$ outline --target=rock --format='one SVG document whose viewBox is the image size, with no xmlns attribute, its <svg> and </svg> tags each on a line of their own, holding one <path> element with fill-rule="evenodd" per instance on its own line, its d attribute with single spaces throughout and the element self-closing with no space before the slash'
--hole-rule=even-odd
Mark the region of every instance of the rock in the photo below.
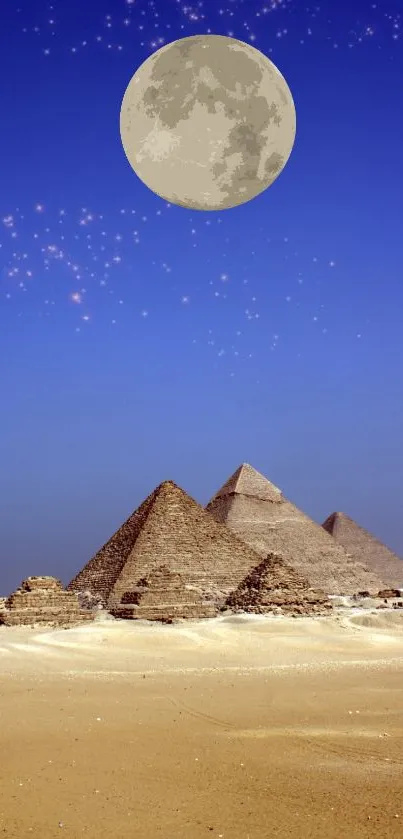
<svg viewBox="0 0 403 839">
<path fill-rule="evenodd" d="M 91 593 L 91 591 L 87 589 L 88 590 L 77 592 L 78 600 L 79 604 L 82 609 L 93 609 L 102 610 L 104 607 L 102 601 L 101 595 Z"/>
<path fill-rule="evenodd" d="M 382 599 L 399 598 L 401 597 L 401 592 L 399 589 L 395 589 L 389 588 L 391 589 L 386 589 L 379 591 L 377 596 Z"/>
</svg>

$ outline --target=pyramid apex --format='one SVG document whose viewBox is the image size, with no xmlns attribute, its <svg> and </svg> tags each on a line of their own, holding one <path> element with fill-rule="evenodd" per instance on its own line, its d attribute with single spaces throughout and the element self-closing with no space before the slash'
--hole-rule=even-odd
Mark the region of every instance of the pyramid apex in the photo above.
<svg viewBox="0 0 403 839">
<path fill-rule="evenodd" d="M 343 521 L 348 522 L 346 521 L 352 522 L 353 520 L 346 514 L 340 511 L 336 511 L 331 513 L 322 524 L 322 526 L 328 533 L 332 534 L 338 523 Z"/>
<path fill-rule="evenodd" d="M 157 496 L 163 492 L 178 492 L 184 495 L 184 490 L 181 489 L 174 481 L 169 479 L 164 481 L 159 484 L 155 490 L 155 496 Z"/>
<path fill-rule="evenodd" d="M 242 463 L 224 485 L 219 489 L 214 498 L 222 497 L 232 495 L 244 495 L 266 501 L 277 502 L 281 501 L 283 497 L 281 490 L 273 484 L 263 475 L 248 463 Z"/>
</svg>

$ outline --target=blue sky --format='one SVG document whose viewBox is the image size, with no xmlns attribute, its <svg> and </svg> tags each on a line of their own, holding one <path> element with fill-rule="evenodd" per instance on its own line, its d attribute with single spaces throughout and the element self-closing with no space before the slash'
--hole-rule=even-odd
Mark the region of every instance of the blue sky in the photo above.
<svg viewBox="0 0 403 839">
<path fill-rule="evenodd" d="M 248 461 L 284 490 L 285 494 L 319 522 L 334 510 L 344 510 L 402 555 L 403 423 L 402 158 L 403 114 L 400 106 L 403 60 L 400 3 L 320 3 L 308 8 L 296 2 L 206 2 L 189 5 L 169 0 L 84 3 L 4 2 L 0 29 L 1 98 L 0 285 L 1 464 L 0 591 L 6 594 L 30 573 L 49 573 L 67 582 L 159 481 L 172 478 L 203 504 L 243 461 Z M 271 188 L 248 204 L 221 212 L 196 212 L 168 205 L 140 182 L 127 163 L 119 137 L 119 110 L 125 88 L 137 67 L 156 49 L 177 38 L 208 32 L 236 37 L 255 45 L 276 63 L 292 90 L 297 112 L 297 139 L 287 167 Z"/>
</svg>

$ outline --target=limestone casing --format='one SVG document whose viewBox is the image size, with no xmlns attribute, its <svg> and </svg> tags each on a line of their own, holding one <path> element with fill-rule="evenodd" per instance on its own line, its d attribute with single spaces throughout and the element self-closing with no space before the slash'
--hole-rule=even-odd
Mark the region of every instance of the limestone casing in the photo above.
<svg viewBox="0 0 403 839">
<path fill-rule="evenodd" d="M 316 588 L 322 589 L 328 594 L 353 594 L 359 590 L 377 591 L 385 585 L 374 572 L 351 556 L 322 528 L 290 502 L 279 489 L 248 464 L 242 464 L 205 507 L 218 522 L 224 523 L 263 558 L 269 553 L 277 553 Z"/>
</svg>

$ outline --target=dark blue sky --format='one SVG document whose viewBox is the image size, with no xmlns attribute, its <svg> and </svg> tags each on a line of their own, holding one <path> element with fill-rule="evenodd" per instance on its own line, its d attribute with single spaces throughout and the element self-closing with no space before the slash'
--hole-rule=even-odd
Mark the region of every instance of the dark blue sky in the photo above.
<svg viewBox="0 0 403 839">
<path fill-rule="evenodd" d="M 344 510 L 402 554 L 403 434 L 402 146 L 403 142 L 401 2 L 319 2 L 308 7 L 297 2 L 209 0 L 190 6 L 173 0 L 45 3 L 40 0 L 3 1 L 1 14 L 0 251 L 0 367 L 2 399 L 0 449 L 0 593 L 6 594 L 30 573 L 49 573 L 67 581 L 158 483 L 171 477 L 203 504 L 242 461 L 248 461 L 283 489 L 286 495 L 319 522 L 334 510 Z M 252 43 L 274 61 L 290 84 L 297 110 L 297 139 L 286 169 L 268 191 L 246 205 L 222 212 L 196 212 L 169 205 L 146 189 L 129 167 L 119 137 L 119 111 L 123 93 L 136 68 L 156 49 L 177 38 L 207 32 L 232 36 Z"/>
</svg>

